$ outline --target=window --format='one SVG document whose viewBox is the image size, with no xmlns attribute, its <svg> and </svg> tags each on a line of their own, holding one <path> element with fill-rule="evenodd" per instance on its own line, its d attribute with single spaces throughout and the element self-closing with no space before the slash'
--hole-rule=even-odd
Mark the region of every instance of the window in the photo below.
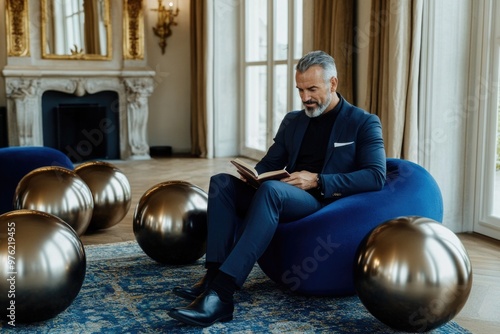
<svg viewBox="0 0 500 334">
<path fill-rule="evenodd" d="M 243 69 L 242 112 L 242 132 L 243 136 L 240 153 L 251 158 L 260 159 L 270 145 L 284 115 L 290 110 L 301 109 L 301 102 L 295 88 L 294 69 L 303 52 L 303 0 L 246 0 L 243 9 L 243 47 L 242 59 Z"/>
</svg>

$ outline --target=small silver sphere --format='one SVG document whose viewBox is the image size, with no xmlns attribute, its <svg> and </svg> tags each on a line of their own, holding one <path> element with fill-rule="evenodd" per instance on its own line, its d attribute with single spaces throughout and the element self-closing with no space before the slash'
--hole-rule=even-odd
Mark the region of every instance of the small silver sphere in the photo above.
<svg viewBox="0 0 500 334">
<path fill-rule="evenodd" d="M 83 245 L 74 230 L 66 223 L 59 218 L 50 214 L 38 211 L 22 210 L 7 212 L 0 216 L 0 304 L 0 317 L 8 322 L 21 323 L 40 321 L 52 318 L 69 307 L 80 291 L 86 274 L 86 257 Z"/>
<path fill-rule="evenodd" d="M 126 215 L 131 205 L 131 189 L 129 181 L 123 172 L 111 163 L 100 161 L 90 161 L 77 166 L 74 172 L 83 179 L 90 189 L 93 197 L 94 207 L 92 217 L 89 225 L 87 231 L 109 228 L 119 223 Z"/>
<path fill-rule="evenodd" d="M 431 219 L 413 216 L 397 218 L 386 222 L 374 229 L 361 243 L 356 256 L 357 261 L 354 274 L 356 290 L 361 301 L 373 316 L 392 328 L 409 332 L 419 332 L 432 330 L 448 322 L 462 309 L 468 298 L 472 284 L 472 269 L 469 257 L 459 238 L 451 231 L 441 224 Z"/>
<path fill-rule="evenodd" d="M 91 191 L 84 181 L 73 171 L 65 168 L 54 166 L 38 168 L 24 176 L 19 183 L 16 189 L 14 199 L 14 208 L 19 209 L 36 210 L 52 214 L 60 218 L 67 223 L 76 231 L 78 235 L 82 235 L 86 230 L 90 222 L 94 205 Z"/>
<path fill-rule="evenodd" d="M 135 209 L 133 225 L 134 234 L 139 245 L 148 256 L 161 263 L 174 264 L 185 264 L 193 262 L 202 257 L 206 250 L 207 226 L 206 215 L 208 195 L 200 188 L 185 181 L 168 181 L 156 185 L 148 190 L 141 198 Z"/>
</svg>

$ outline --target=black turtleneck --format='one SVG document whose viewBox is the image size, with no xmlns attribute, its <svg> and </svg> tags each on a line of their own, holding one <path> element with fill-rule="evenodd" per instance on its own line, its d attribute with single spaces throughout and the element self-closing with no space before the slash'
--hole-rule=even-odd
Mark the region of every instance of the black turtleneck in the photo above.
<svg viewBox="0 0 500 334">
<path fill-rule="evenodd" d="M 300 150 L 298 156 L 295 171 L 301 171 L 305 170 L 314 173 L 320 173 L 322 170 L 326 154 L 328 143 L 333 126 L 339 112 L 343 104 L 343 100 L 341 97 L 339 102 L 335 107 L 335 108 L 317 117 L 311 118 L 310 117 L 308 126 L 303 138 Z"/>
</svg>

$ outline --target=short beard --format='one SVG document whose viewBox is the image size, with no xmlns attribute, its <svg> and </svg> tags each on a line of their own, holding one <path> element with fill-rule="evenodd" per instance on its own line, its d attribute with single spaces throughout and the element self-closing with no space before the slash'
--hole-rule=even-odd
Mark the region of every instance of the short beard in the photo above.
<svg viewBox="0 0 500 334">
<path fill-rule="evenodd" d="M 332 95 L 329 91 L 329 93 L 326 100 L 324 104 L 316 103 L 319 105 L 315 108 L 309 108 L 305 107 L 305 112 L 308 117 L 313 118 L 317 117 L 323 114 L 326 109 L 330 104 L 332 100 Z"/>
</svg>

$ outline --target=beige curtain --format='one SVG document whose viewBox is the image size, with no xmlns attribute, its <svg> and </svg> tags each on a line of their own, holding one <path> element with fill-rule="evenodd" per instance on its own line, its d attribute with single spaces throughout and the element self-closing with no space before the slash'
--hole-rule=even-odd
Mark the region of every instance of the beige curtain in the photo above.
<svg viewBox="0 0 500 334">
<path fill-rule="evenodd" d="M 86 54 L 101 54 L 100 41 L 99 18 L 99 5 L 98 1 L 84 0 L 83 5 L 85 18 L 84 23 L 84 27 L 85 45 L 84 50 Z"/>
<path fill-rule="evenodd" d="M 354 79 L 355 75 L 354 66 L 355 61 L 353 52 L 354 48 L 354 33 L 356 12 L 354 0 L 314 0 L 314 7 L 313 49 L 325 51 L 334 57 L 337 68 L 339 84 L 338 91 L 348 101 L 355 104 L 355 83 Z"/>
<path fill-rule="evenodd" d="M 207 102 L 206 83 L 207 79 L 206 58 L 207 47 L 206 24 L 206 18 L 207 4 L 206 0 L 191 0 L 190 7 L 190 36 L 191 58 L 191 154 L 201 157 L 207 157 Z"/>
<path fill-rule="evenodd" d="M 392 0 L 372 0 L 370 31 L 367 98 L 366 103 L 369 111 L 378 115 L 382 124 L 387 157 L 402 158 L 417 162 L 418 158 L 418 104 L 419 86 L 418 88 L 421 44 L 423 1 L 419 0 L 410 1 Z"/>
</svg>

